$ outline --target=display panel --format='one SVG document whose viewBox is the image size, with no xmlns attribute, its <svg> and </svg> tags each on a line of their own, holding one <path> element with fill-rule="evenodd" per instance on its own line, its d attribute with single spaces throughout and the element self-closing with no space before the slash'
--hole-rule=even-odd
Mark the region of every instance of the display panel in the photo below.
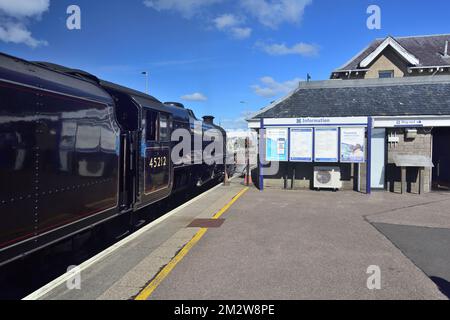
<svg viewBox="0 0 450 320">
<path fill-rule="evenodd" d="M 266 131 L 266 161 L 288 161 L 288 128 L 267 128 Z"/>
<path fill-rule="evenodd" d="M 352 163 L 365 163 L 365 128 L 341 128 L 340 152 L 340 156 L 341 162 Z"/>
<path fill-rule="evenodd" d="M 290 161 L 297 162 L 313 162 L 313 128 L 291 128 L 290 131 Z"/>
<path fill-rule="evenodd" d="M 314 147 L 315 153 L 314 162 L 338 162 L 338 128 L 316 128 L 314 131 Z"/>
</svg>

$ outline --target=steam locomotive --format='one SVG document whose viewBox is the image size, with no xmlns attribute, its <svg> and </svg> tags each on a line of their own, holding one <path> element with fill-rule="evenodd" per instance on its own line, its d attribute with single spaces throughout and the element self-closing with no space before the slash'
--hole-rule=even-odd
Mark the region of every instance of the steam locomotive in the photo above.
<svg viewBox="0 0 450 320">
<path fill-rule="evenodd" d="M 199 121 L 191 110 L 178 103 L 162 103 L 152 96 L 102 80 L 86 72 L 48 63 L 27 61 L 0 53 L 0 266 L 13 260 L 125 214 L 133 215 L 136 211 L 187 188 L 195 188 L 213 179 L 222 179 L 226 169 L 226 132 L 213 123 L 213 117 L 209 116 Z M 171 152 L 177 142 L 171 140 L 172 132 L 178 129 L 185 129 L 191 136 L 193 141 L 200 137 L 201 142 L 183 157 L 191 158 L 204 151 L 208 144 L 203 138 L 210 129 L 219 130 L 224 138 L 220 150 L 214 150 L 223 160 L 212 163 L 184 161 L 178 164 L 172 161 Z"/>
</svg>

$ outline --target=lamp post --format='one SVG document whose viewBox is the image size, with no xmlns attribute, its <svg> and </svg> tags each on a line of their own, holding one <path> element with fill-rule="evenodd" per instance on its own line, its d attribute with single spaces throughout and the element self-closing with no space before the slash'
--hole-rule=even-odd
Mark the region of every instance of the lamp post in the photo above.
<svg viewBox="0 0 450 320">
<path fill-rule="evenodd" d="M 147 71 L 143 71 L 145 72 L 141 72 L 143 73 L 141 74 L 145 76 L 145 93 L 148 94 L 149 94 L 149 73 Z"/>
</svg>

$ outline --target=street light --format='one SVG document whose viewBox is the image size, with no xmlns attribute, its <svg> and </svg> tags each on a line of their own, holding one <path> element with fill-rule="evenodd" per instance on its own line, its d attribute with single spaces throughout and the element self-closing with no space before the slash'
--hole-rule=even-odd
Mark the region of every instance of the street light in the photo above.
<svg viewBox="0 0 450 320">
<path fill-rule="evenodd" d="M 141 75 L 144 75 L 146 80 L 145 93 L 149 94 L 149 73 L 146 71 L 145 71 L 141 73 L 143 74 Z"/>
</svg>

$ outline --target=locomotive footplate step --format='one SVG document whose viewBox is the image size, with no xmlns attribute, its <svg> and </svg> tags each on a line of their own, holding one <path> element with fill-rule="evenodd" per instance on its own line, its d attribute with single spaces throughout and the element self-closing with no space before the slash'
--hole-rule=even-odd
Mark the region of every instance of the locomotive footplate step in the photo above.
<svg viewBox="0 0 450 320">
<path fill-rule="evenodd" d="M 126 300 L 135 298 L 148 283 L 152 279 L 156 276 L 199 231 L 220 226 L 225 221 L 220 219 L 211 219 L 238 194 L 245 188 L 241 185 L 242 179 L 231 180 L 231 185 L 227 187 L 220 185 L 208 191 L 162 217 L 152 225 L 146 226 L 122 241 L 79 266 L 78 272 L 73 275 L 67 274 L 61 277 L 27 297 L 27 299 L 58 300 Z M 73 288 L 74 278 L 79 277 L 80 288 Z M 187 227 L 192 223 L 199 223 L 198 226 Z"/>
</svg>

